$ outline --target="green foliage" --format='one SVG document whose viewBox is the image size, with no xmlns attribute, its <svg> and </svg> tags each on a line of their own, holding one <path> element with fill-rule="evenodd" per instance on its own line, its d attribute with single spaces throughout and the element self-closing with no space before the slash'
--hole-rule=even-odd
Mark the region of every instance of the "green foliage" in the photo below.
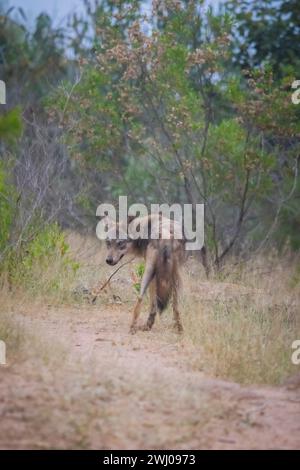
<svg viewBox="0 0 300 470">
<path fill-rule="evenodd" d="M 288 201 L 286 203 L 282 209 L 279 219 L 279 226 L 275 234 L 277 243 L 280 249 L 285 250 L 287 242 L 289 246 L 293 251 L 300 251 L 300 212 L 299 208 L 300 190 L 300 178 L 298 178 L 296 183 L 295 192 L 295 197 Z M 289 180 L 293 179 L 293 174 L 287 174 L 285 179 Z"/>
<path fill-rule="evenodd" d="M 22 91 L 19 96 L 30 96 L 33 103 L 43 95 L 43 103 L 47 109 L 49 129 L 61 129 L 63 146 L 72 158 L 71 168 L 86 185 L 86 192 L 78 191 L 76 201 L 86 213 L 92 211 L 96 200 L 114 200 L 121 194 L 127 194 L 132 202 L 205 203 L 206 240 L 216 264 L 231 251 L 238 253 L 255 245 L 266 234 L 276 215 L 279 229 L 271 238 L 281 247 L 289 241 L 294 250 L 300 246 L 298 211 L 299 184 L 294 185 L 295 159 L 299 153 L 300 107 L 291 103 L 291 83 L 297 78 L 299 61 L 296 52 L 299 34 L 296 21 L 299 8 L 294 0 L 273 2 L 228 1 L 225 10 L 204 9 L 205 1 L 163 2 L 150 2 L 151 14 L 144 18 L 142 1 L 131 2 L 106 0 L 102 2 L 85 1 L 86 17 L 73 14 L 69 26 L 70 45 L 79 61 L 68 60 L 65 52 L 68 39 L 63 29 L 54 27 L 48 15 L 40 14 L 30 32 L 23 18 L 15 22 L 4 12 L 0 19 L 0 46 L 4 59 L 0 67 L 3 78 L 13 77 Z M 21 133 L 18 111 L 12 110 L 9 115 L 0 117 L 0 136 L 12 141 Z M 277 218 L 277 208 L 294 187 L 295 191 L 283 205 Z M 51 85 L 60 84 L 49 89 L 48 78 L 53 70 Z M 232 40 L 235 30 L 238 35 Z"/>
<path fill-rule="evenodd" d="M 17 10 L 13 7 L 7 11 L 3 10 L 0 4 L 0 48 L 1 52 L 0 65 L 0 75 L 10 87 L 18 83 L 18 104 L 21 100 L 26 102 L 30 98 L 31 104 L 42 96 L 45 91 L 49 89 L 49 83 L 55 83 L 66 71 L 66 61 L 64 56 L 65 36 L 64 30 L 60 28 L 54 28 L 50 16 L 42 12 L 36 19 L 34 26 L 29 28 L 26 24 L 26 18 L 22 9 Z M 15 102 L 16 98 L 12 95 L 11 99 Z"/>
<path fill-rule="evenodd" d="M 287 168 L 291 169 L 298 146 L 299 124 L 299 110 L 293 105 L 285 81 L 279 84 L 274 81 L 271 67 L 256 70 L 244 77 L 233 69 L 230 54 L 231 45 L 230 34 L 233 22 L 232 17 L 227 13 L 219 15 L 210 10 L 204 15 L 195 1 L 182 5 L 167 5 L 164 13 L 154 6 L 153 15 L 148 21 L 150 34 L 145 34 L 138 17 L 119 28 L 115 29 L 115 17 L 107 8 L 104 24 L 95 11 L 95 55 L 82 61 L 82 79 L 73 89 L 68 83 L 55 93 L 52 100 L 54 119 L 64 121 L 68 144 L 74 159 L 84 166 L 103 172 L 110 198 L 122 193 L 128 194 L 132 199 L 152 202 L 156 199 L 172 202 L 206 203 L 206 228 L 208 246 L 214 246 L 215 263 L 232 249 L 238 239 L 250 234 L 242 229 L 248 219 L 256 220 L 266 201 L 278 188 L 278 179 L 274 175 L 287 176 L 289 172 L 282 166 L 281 153 L 285 153 Z M 257 223 L 253 223 L 253 241 L 255 241 Z M 292 183 L 288 180 L 283 190 L 288 191 Z"/>
<path fill-rule="evenodd" d="M 79 264 L 74 261 L 69 251 L 69 246 L 66 241 L 64 234 L 56 223 L 47 226 L 37 234 L 35 238 L 24 246 L 21 254 L 18 259 L 11 261 L 12 265 L 11 269 L 12 273 L 11 277 L 13 282 L 23 285 L 34 292 L 44 292 L 48 294 L 57 293 L 65 287 L 68 281 L 72 280 L 79 268 Z"/>
<path fill-rule="evenodd" d="M 0 160 L 0 222 L 0 255 L 7 245 L 9 240 L 10 230 L 13 218 L 14 213 L 13 206 L 13 202 L 15 198 L 14 189 L 12 185 L 8 182 L 8 178 L 7 171 L 4 166 Z"/>
<path fill-rule="evenodd" d="M 146 263 L 142 262 L 137 265 L 135 273 L 137 278 L 139 279 L 139 281 L 134 283 L 133 286 L 136 292 L 139 293 L 140 291 L 141 286 L 141 282 L 145 269 L 145 264 Z"/>
<path fill-rule="evenodd" d="M 12 142 L 20 136 L 22 129 L 22 125 L 20 113 L 20 108 L 15 108 L 0 116 L 0 139 L 10 142 Z"/>
<path fill-rule="evenodd" d="M 300 68 L 299 52 L 300 32 L 299 27 L 300 5 L 299 0 L 275 0 L 277 1 L 264 0 L 257 2 L 250 0 L 230 0 L 224 5 L 235 15 L 236 33 L 236 42 L 235 53 L 236 61 L 244 67 L 250 69 L 254 67 L 258 67 L 265 63 L 270 63 L 276 77 L 284 77 L 288 68 L 293 67 L 299 72 Z"/>
</svg>

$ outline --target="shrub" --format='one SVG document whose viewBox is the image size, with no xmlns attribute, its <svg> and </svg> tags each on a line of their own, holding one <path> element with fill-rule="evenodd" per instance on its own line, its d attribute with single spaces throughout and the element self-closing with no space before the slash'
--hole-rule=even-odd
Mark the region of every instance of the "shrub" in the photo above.
<svg viewBox="0 0 300 470">
<path fill-rule="evenodd" d="M 47 296 L 65 295 L 69 290 L 71 284 L 79 267 L 79 263 L 74 261 L 70 253 L 69 246 L 66 241 L 65 235 L 56 222 L 47 226 L 36 235 L 34 239 L 27 244 L 19 259 L 12 263 L 11 272 L 12 283 L 26 288 L 29 293 L 37 294 L 40 293 Z"/>
<path fill-rule="evenodd" d="M 6 169 L 0 160 L 0 222 L 0 254 L 2 253 L 6 246 L 9 238 L 10 228 L 12 222 L 13 214 L 12 204 L 11 202 L 13 199 L 13 188 L 8 182 Z"/>
</svg>

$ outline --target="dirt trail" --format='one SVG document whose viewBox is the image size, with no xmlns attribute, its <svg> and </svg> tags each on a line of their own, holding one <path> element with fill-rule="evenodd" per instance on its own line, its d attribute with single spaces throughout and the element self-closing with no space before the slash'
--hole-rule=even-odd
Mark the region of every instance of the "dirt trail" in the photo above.
<svg viewBox="0 0 300 470">
<path fill-rule="evenodd" d="M 108 449 L 162 448 L 185 449 L 300 448 L 300 388 L 289 389 L 282 387 L 243 387 L 237 384 L 210 378 L 190 368 L 188 358 L 193 353 L 187 343 L 170 331 L 170 326 L 158 323 L 150 333 L 140 332 L 133 336 L 128 333 L 129 309 L 123 305 L 113 305 L 109 307 L 58 308 L 45 307 L 37 313 L 22 307 L 16 314 L 26 329 L 38 331 L 39 340 L 49 352 L 49 357 L 30 357 L 21 364 L 15 364 L 1 369 L 0 400 L 0 448 L 104 448 Z"/>
</svg>

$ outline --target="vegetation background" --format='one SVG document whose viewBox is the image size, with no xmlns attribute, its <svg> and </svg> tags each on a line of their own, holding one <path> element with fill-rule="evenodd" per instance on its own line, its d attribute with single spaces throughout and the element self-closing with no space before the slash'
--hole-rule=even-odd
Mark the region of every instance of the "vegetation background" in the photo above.
<svg viewBox="0 0 300 470">
<path fill-rule="evenodd" d="M 245 257 L 268 248 L 299 250 L 299 188 L 298 167 L 299 145 L 299 107 L 291 102 L 292 84 L 299 75 L 299 58 L 297 52 L 299 37 L 299 7 L 296 1 L 272 2 L 229 1 L 213 9 L 201 1 L 177 2 L 104 2 L 84 2 L 86 13 L 81 16 L 70 13 L 68 24 L 55 29 L 48 14 L 40 14 L 31 28 L 21 7 L 1 11 L 1 78 L 7 83 L 7 105 L 1 107 L 1 257 L 16 249 L 21 257 L 30 239 L 46 224 L 57 222 L 64 228 L 85 229 L 94 225 L 95 207 L 103 200 L 116 201 L 119 194 L 127 194 L 132 201 L 153 202 L 206 203 L 206 245 L 210 262 L 218 266 L 230 255 Z"/>
<path fill-rule="evenodd" d="M 167 324 L 158 326 L 168 340 L 180 347 L 189 344 L 188 367 L 242 383 L 281 383 L 297 371 L 290 358 L 292 342 L 299 337 L 300 249 L 300 105 L 292 103 L 292 94 L 300 95 L 291 85 L 300 77 L 300 3 L 296 0 L 228 0 L 212 7 L 203 0 L 128 1 L 82 0 L 84 13 L 70 13 L 67 22 L 56 27 L 48 14 L 42 12 L 33 22 L 24 9 L 0 0 L 0 79 L 6 83 L 6 105 L 0 105 L 0 291 L 1 297 L 0 336 L 14 352 L 12 363 L 28 358 L 28 335 L 19 326 L 14 314 L 23 305 L 63 305 L 90 310 L 111 308 L 111 303 L 123 302 L 123 310 L 129 311 L 135 297 L 141 265 L 136 265 L 134 274 L 127 268 L 94 307 L 87 303 L 86 290 L 107 275 L 101 252 L 95 239 L 96 209 L 101 202 L 117 203 L 119 195 L 128 195 L 129 202 L 205 204 L 205 249 L 188 260 L 184 276 L 183 307 L 185 331 L 183 339 L 170 339 Z M 86 427 L 88 420 L 85 416 L 79 433 L 85 436 L 80 446 L 92 446 Z M 37 321 L 36 307 L 32 307 L 33 319 Z"/>
</svg>

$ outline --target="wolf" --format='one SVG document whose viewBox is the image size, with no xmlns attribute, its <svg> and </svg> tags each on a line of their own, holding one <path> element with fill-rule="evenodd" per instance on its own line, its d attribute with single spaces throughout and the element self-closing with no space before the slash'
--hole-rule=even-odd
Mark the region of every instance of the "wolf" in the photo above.
<svg viewBox="0 0 300 470">
<path fill-rule="evenodd" d="M 172 297 L 173 314 L 175 326 L 178 332 L 183 332 L 178 305 L 178 290 L 180 286 L 180 276 L 179 269 L 185 258 L 185 240 L 182 234 L 182 228 L 179 222 L 164 217 L 161 213 L 140 217 L 129 217 L 127 221 L 127 231 L 124 227 L 124 223 L 117 223 L 106 217 L 107 234 L 106 239 L 107 252 L 106 263 L 112 266 L 117 264 L 125 255 L 129 254 L 145 258 L 145 267 L 138 298 L 133 311 L 133 316 L 130 328 L 130 333 L 135 333 L 137 329 L 137 324 L 141 309 L 143 299 L 148 289 L 150 294 L 150 310 L 148 318 L 142 329 L 147 332 L 152 328 L 157 312 L 161 313 L 165 309 Z M 130 228 L 133 224 L 139 235 L 133 237 L 130 233 Z"/>
</svg>

